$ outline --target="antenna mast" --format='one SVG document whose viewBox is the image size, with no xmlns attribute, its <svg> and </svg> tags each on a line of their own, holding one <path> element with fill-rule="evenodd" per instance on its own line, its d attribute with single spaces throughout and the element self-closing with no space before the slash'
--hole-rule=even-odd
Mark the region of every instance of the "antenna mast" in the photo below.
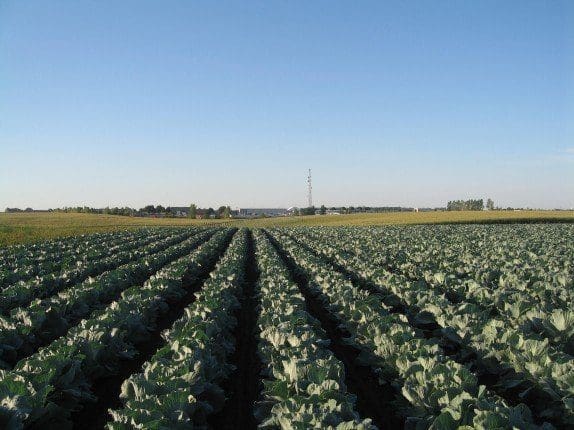
<svg viewBox="0 0 574 430">
<path fill-rule="evenodd" d="M 311 169 L 309 169 L 308 172 L 308 180 L 307 178 L 308 186 L 308 207 L 312 207 L 313 206 L 312 195 L 312 190 L 311 173 Z"/>
</svg>

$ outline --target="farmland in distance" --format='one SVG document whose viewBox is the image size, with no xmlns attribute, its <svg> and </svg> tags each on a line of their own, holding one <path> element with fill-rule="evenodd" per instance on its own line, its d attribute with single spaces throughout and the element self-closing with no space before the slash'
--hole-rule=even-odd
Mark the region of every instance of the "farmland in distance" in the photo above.
<svg viewBox="0 0 574 430">
<path fill-rule="evenodd" d="M 574 421 L 574 224 L 563 223 L 365 226 L 361 227 L 201 225 L 107 231 L 0 248 L 0 428 L 258 428 L 409 429 L 504 428 L 536 429 L 572 428 Z"/>
<path fill-rule="evenodd" d="M 146 227 L 201 226 L 227 225 L 235 227 L 260 227 L 267 228 L 276 227 L 315 226 L 354 226 L 433 224 L 472 223 L 574 223 L 574 211 L 523 210 L 521 211 L 452 211 L 371 213 L 315 216 L 297 216 L 249 219 L 208 219 L 130 217 L 113 215 L 47 212 L 43 213 L 0 213 L 0 247 L 5 246 L 75 235 L 126 230 Z"/>
</svg>

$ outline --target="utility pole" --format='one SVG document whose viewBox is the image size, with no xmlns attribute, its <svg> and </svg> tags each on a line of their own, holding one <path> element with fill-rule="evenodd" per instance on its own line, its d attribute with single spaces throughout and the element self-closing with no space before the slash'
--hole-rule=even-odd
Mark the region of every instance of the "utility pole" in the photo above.
<svg viewBox="0 0 574 430">
<path fill-rule="evenodd" d="M 311 169 L 309 169 L 308 172 L 308 180 L 307 178 L 308 186 L 308 206 L 309 208 L 313 206 L 312 195 L 312 190 L 311 173 Z"/>
</svg>

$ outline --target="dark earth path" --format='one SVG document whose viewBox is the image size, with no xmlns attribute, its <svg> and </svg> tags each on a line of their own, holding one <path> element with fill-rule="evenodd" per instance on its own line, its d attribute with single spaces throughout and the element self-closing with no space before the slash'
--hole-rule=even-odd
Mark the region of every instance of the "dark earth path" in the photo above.
<svg viewBox="0 0 574 430">
<path fill-rule="evenodd" d="M 305 299 L 308 313 L 318 320 L 330 339 L 330 348 L 334 355 L 345 365 L 345 383 L 347 387 L 347 391 L 357 397 L 357 410 L 362 418 L 371 418 L 374 424 L 381 429 L 395 429 L 404 427 L 404 418 L 397 415 L 393 403 L 400 399 L 394 389 L 388 385 L 383 386 L 378 383 L 378 377 L 369 367 L 360 365 L 357 361 L 360 350 L 344 342 L 344 338 L 351 335 L 340 327 L 340 321 L 328 312 L 323 305 L 326 299 L 320 294 L 314 294 L 308 287 L 308 279 L 291 258 L 281 247 L 275 238 L 266 231 L 267 236 L 281 257 L 284 263 L 288 268 L 293 280 L 298 286 Z"/>
<path fill-rule="evenodd" d="M 161 347 L 165 341 L 161 336 L 162 331 L 171 327 L 175 321 L 183 315 L 185 308 L 195 300 L 195 293 L 200 289 L 219 259 L 224 253 L 232 239 L 234 231 L 228 234 L 223 246 L 213 255 L 208 264 L 204 265 L 199 275 L 192 278 L 187 273 L 183 278 L 183 284 L 187 294 L 181 299 L 173 303 L 169 303 L 169 310 L 157 318 L 155 329 L 149 335 L 146 342 L 136 345 L 138 353 L 133 359 L 121 361 L 119 372 L 112 376 L 99 379 L 93 385 L 93 392 L 97 399 L 95 403 L 85 404 L 83 408 L 71 416 L 74 428 L 83 429 L 103 429 L 105 425 L 111 418 L 107 409 L 117 409 L 121 407 L 122 403 L 119 397 L 122 383 L 132 374 L 140 372 L 144 363 L 151 358 L 156 351 Z"/>
<path fill-rule="evenodd" d="M 235 315 L 238 323 L 235 329 L 236 349 L 229 362 L 237 368 L 228 380 L 222 387 L 228 396 L 222 410 L 208 418 L 208 422 L 213 429 L 255 429 L 257 425 L 253 412 L 253 407 L 260 394 L 260 377 L 261 363 L 257 354 L 257 337 L 258 299 L 256 293 L 256 286 L 259 276 L 255 254 L 254 240 L 251 231 L 248 231 L 248 242 L 243 291 L 240 301 L 241 306 Z"/>
</svg>

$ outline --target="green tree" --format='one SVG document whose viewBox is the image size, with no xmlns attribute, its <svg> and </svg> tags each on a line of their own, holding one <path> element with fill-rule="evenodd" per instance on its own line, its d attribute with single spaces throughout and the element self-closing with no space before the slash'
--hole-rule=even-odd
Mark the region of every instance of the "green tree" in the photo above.
<svg viewBox="0 0 574 430">
<path fill-rule="evenodd" d="M 192 203 L 189 208 L 188 217 L 192 219 L 196 219 L 197 215 L 197 209 L 196 205 Z"/>
<path fill-rule="evenodd" d="M 314 206 L 310 206 L 312 207 L 302 208 L 300 211 L 301 215 L 314 215 L 315 213 L 315 208 Z"/>
<path fill-rule="evenodd" d="M 447 211 L 463 211 L 468 210 L 475 211 L 484 210 L 484 203 L 483 199 L 470 199 L 465 201 L 463 200 L 459 200 L 449 201 L 447 204 Z"/>
<path fill-rule="evenodd" d="M 225 207 L 222 213 L 222 218 L 230 218 L 231 216 L 231 210 L 230 206 L 225 206 Z"/>
<path fill-rule="evenodd" d="M 486 208 L 489 210 L 494 210 L 494 203 L 492 199 L 490 198 L 487 199 Z"/>
<path fill-rule="evenodd" d="M 223 214 L 226 208 L 226 206 L 220 206 L 217 210 L 216 214 L 217 218 L 223 218 Z"/>
<path fill-rule="evenodd" d="M 327 210 L 326 206 L 325 205 L 321 205 L 320 209 L 320 213 L 321 215 L 325 215 Z"/>
</svg>

